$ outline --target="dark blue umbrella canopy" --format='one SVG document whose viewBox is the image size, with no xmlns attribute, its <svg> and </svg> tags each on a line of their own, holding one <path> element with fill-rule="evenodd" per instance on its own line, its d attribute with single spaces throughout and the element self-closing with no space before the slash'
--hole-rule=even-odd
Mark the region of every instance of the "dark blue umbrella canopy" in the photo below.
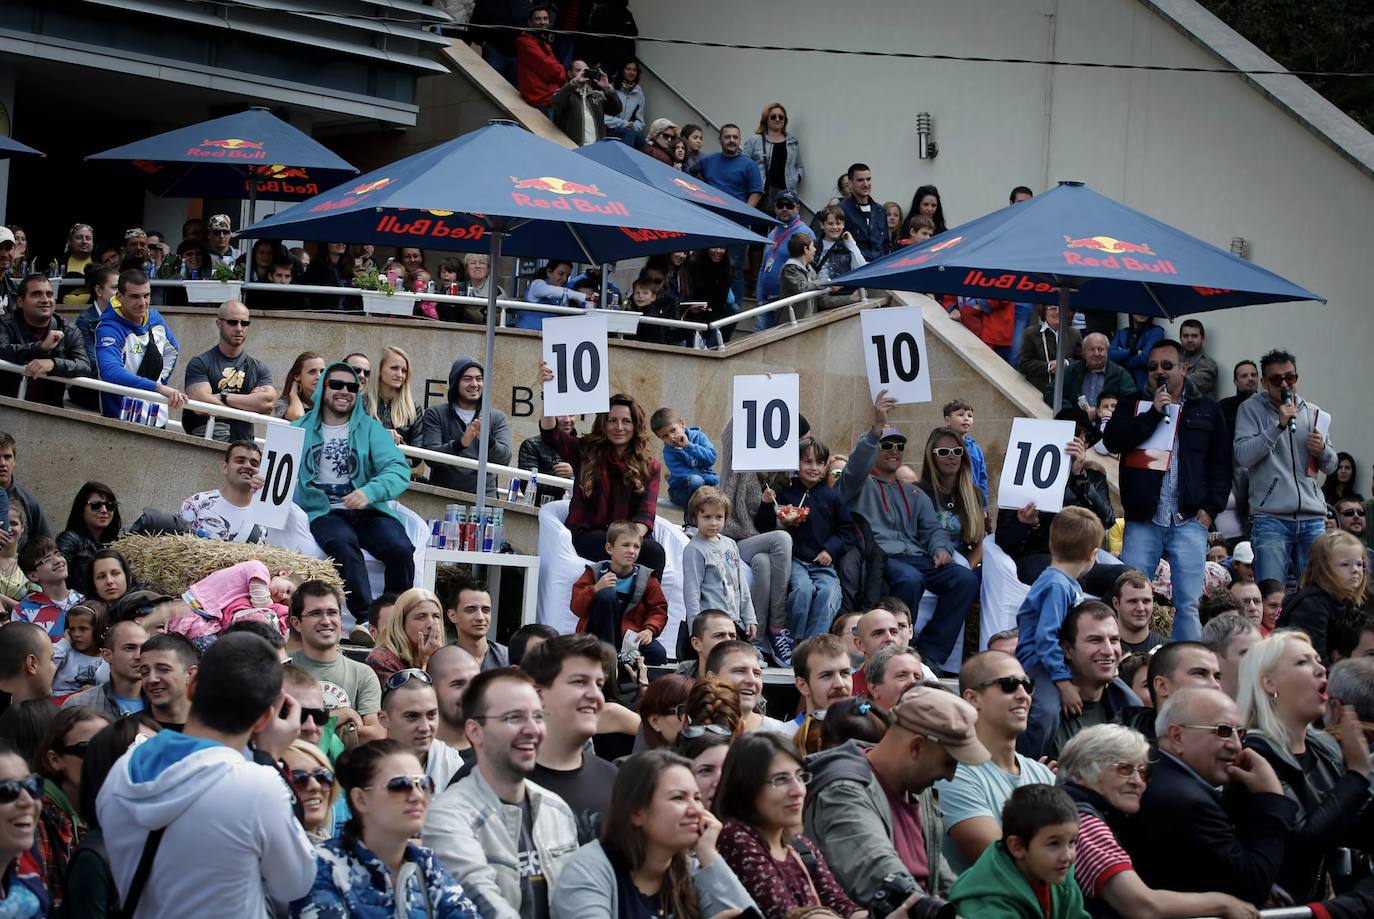
<svg viewBox="0 0 1374 919">
<path fill-rule="evenodd" d="M 244 236 L 295 238 L 487 253 L 492 230 L 507 233 L 500 248 L 506 256 L 557 258 L 597 264 L 671 251 L 765 242 L 750 231 L 511 124 L 498 122 L 366 174 L 331 192 L 303 202 L 243 230 Z"/>
<path fill-rule="evenodd" d="M 16 156 L 47 156 L 44 153 L 8 137 L 0 136 L 0 159 L 8 158 Z"/>
<path fill-rule="evenodd" d="M 730 194 L 635 150 L 626 144 L 614 139 L 607 139 L 590 145 L 578 148 L 576 152 L 621 173 L 680 199 L 701 206 L 743 225 L 778 224 L 777 220 L 750 206 Z"/>
<path fill-rule="evenodd" d="M 1063 183 L 1049 192 L 946 231 L 923 244 L 905 248 L 832 281 L 836 284 L 1067 305 L 1075 309 L 1145 314 L 1166 318 L 1254 304 L 1324 299 L 1282 277 L 1076 183 Z"/>
<path fill-rule="evenodd" d="M 250 110 L 181 128 L 92 155 L 86 159 L 129 161 L 151 191 L 162 196 L 245 198 L 253 197 L 275 200 L 305 200 L 356 175 L 358 170 L 314 139 L 263 109 Z"/>
</svg>

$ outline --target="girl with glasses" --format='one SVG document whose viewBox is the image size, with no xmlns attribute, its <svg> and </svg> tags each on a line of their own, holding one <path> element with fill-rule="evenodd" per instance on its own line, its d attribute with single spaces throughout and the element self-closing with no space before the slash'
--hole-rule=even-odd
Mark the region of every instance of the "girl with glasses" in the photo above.
<svg viewBox="0 0 1374 919">
<path fill-rule="evenodd" d="M 1325 664 L 1331 663 L 1327 637 L 1332 622 L 1359 617 L 1367 590 L 1368 553 L 1358 538 L 1346 531 L 1332 531 L 1321 536 L 1313 544 L 1299 582 L 1299 590 L 1287 599 L 1278 617 L 1277 625 L 1281 628 L 1301 629 L 1310 637 L 1313 646 Z"/>
<path fill-rule="evenodd" d="M 1242 745 L 1269 762 L 1282 785 L 1284 796 L 1298 804 L 1298 818 L 1287 838 L 1276 883 L 1300 903 L 1324 899 L 1341 860 L 1340 848 L 1364 846 L 1369 842 L 1369 823 L 1366 805 L 1369 799 L 1370 753 L 1353 712 L 1342 726 L 1344 739 L 1341 743 L 1317 727 L 1327 712 L 1327 671 L 1307 634 L 1282 627 L 1251 648 L 1241 661 L 1237 697 L 1240 719 L 1247 729 Z"/>
<path fill-rule="evenodd" d="M 82 595 L 91 597 L 93 590 L 90 575 L 91 562 L 97 552 L 107 547 L 122 535 L 122 523 L 115 494 L 109 486 L 101 482 L 87 481 L 78 491 L 73 500 L 65 529 L 57 536 L 57 547 L 66 560 L 69 574 L 68 586 Z"/>
<path fill-rule="evenodd" d="M 919 484 L 931 499 L 941 526 L 950 535 L 950 540 L 967 559 L 970 567 L 976 571 L 981 564 L 983 536 L 990 530 L 984 498 L 973 477 L 971 458 L 962 435 L 947 426 L 933 429 L 926 442 Z"/>
<path fill-rule="evenodd" d="M 761 732 L 742 736 L 732 746 L 725 763 L 716 800 L 716 814 L 723 822 L 719 851 L 767 919 L 785 919 L 792 910 L 802 907 L 825 906 L 841 916 L 851 916 L 862 909 L 841 890 L 818 847 L 801 834 L 806 788 L 810 775 L 794 745 L 780 734 Z"/>
<path fill-rule="evenodd" d="M 41 858 L 44 875 L 55 907 L 61 904 L 69 865 L 75 849 L 87 827 L 75 808 L 80 794 L 82 766 L 92 738 L 110 723 L 110 719 L 94 708 L 76 705 L 62 709 L 51 722 L 34 758 L 43 782 L 36 850 Z"/>
<path fill-rule="evenodd" d="M 1122 725 L 1104 724 L 1086 728 L 1070 740 L 1059 753 L 1058 783 L 1075 802 L 1080 821 L 1074 873 L 1090 915 L 1179 917 L 1217 915 L 1235 919 L 1258 916 L 1254 906 L 1222 893 L 1187 893 L 1152 889 L 1141 879 L 1120 840 L 1132 817 L 1139 812 L 1148 774 L 1149 745 L 1143 735 Z"/>
<path fill-rule="evenodd" d="M 619 769 L 599 839 L 580 848 L 562 868 L 555 897 L 551 897 L 551 919 L 624 919 L 712 917 L 725 910 L 752 907 L 752 900 L 715 847 L 722 826 L 703 801 L 687 759 L 660 749 L 631 756 Z"/>
<path fill-rule="evenodd" d="M 314 843 L 322 842 L 334 835 L 334 807 L 339 795 L 339 788 L 329 761 L 319 747 L 297 739 L 285 752 L 283 760 L 288 770 L 288 781 L 300 805 L 302 825 Z"/>
<path fill-rule="evenodd" d="M 434 789 L 433 780 L 425 775 L 417 757 L 397 741 L 379 739 L 344 752 L 336 763 L 337 780 L 346 793 L 351 815 L 339 836 L 316 846 L 317 876 L 311 892 L 291 905 L 290 916 L 305 919 L 332 919 L 346 917 L 407 917 L 411 919 L 476 919 L 476 909 L 431 851 L 409 841 L 420 834 Z"/>
</svg>

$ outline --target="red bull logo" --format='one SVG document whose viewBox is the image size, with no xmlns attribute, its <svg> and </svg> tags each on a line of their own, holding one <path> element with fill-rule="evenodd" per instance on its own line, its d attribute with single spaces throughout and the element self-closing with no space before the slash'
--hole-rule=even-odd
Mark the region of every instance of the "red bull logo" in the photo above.
<svg viewBox="0 0 1374 919">
<path fill-rule="evenodd" d="M 148 175 L 153 175 L 163 170 L 163 166 L 155 161 L 147 160 L 135 160 L 130 162 L 135 168 Z"/>
<path fill-rule="evenodd" d="M 641 243 L 680 238 L 686 236 L 684 232 L 620 227 L 618 229 L 633 241 Z"/>
<path fill-rule="evenodd" d="M 727 203 L 721 198 L 704 190 L 701 186 L 680 178 L 673 178 L 672 182 L 681 188 L 693 199 L 702 202 L 723 205 Z"/>
<path fill-rule="evenodd" d="M 287 179 L 293 178 L 302 179 L 309 179 L 308 172 L 303 168 L 278 165 L 252 167 L 251 172 L 256 175 L 266 178 Z"/>
<path fill-rule="evenodd" d="M 245 192 L 255 186 L 258 193 L 312 196 L 319 193 L 319 186 L 311 180 L 306 169 L 281 165 L 249 167 L 249 172 L 253 179 L 244 181 Z"/>
<path fill-rule="evenodd" d="M 1178 274 L 1170 260 L 1157 258 L 1153 261 L 1145 261 L 1133 256 L 1140 255 L 1153 257 L 1157 255 L 1148 244 L 1131 242 L 1107 236 L 1097 236 L 1076 238 L 1064 235 L 1065 251 L 1063 255 L 1067 265 L 1164 274 Z M 1081 252 L 1068 250 L 1086 250 Z"/>
<path fill-rule="evenodd" d="M 392 182 L 388 177 L 370 182 L 361 184 L 355 187 L 348 192 L 349 195 L 358 196 L 363 196 L 387 186 Z"/>
<path fill-rule="evenodd" d="M 962 237 L 961 236 L 940 242 L 930 247 L 927 251 L 931 255 L 947 249 L 954 247 L 962 241 Z"/>
<path fill-rule="evenodd" d="M 481 224 L 476 223 L 461 225 L 454 225 L 442 218 L 419 217 L 412 220 L 403 220 L 394 215 L 387 214 L 380 219 L 375 230 L 378 234 L 389 234 L 401 236 L 478 241 L 484 237 L 485 229 Z M 427 211 L 426 213 L 453 213 Z"/>
<path fill-rule="evenodd" d="M 187 151 L 188 156 L 211 158 L 256 159 L 263 159 L 268 155 L 261 143 L 237 138 L 219 139 L 207 139 Z"/>
<path fill-rule="evenodd" d="M 388 186 L 393 181 L 387 177 L 372 181 L 363 183 L 345 192 L 342 198 L 325 201 L 313 206 L 309 210 L 313 213 L 326 212 L 353 207 L 370 194 Z"/>
<path fill-rule="evenodd" d="M 985 272 L 981 270 L 968 270 L 963 281 L 964 286 L 997 290 L 1022 292 L 1049 293 L 1057 290 L 1052 284 L 1029 275 L 1016 272 Z"/>
<path fill-rule="evenodd" d="M 588 200 L 584 196 L 606 197 L 596 185 L 587 185 L 549 176 L 522 179 L 511 175 L 511 180 L 515 189 L 511 194 L 512 200 L 521 207 L 595 213 L 625 217 L 630 216 L 628 209 L 619 201 L 610 201 L 599 203 Z M 532 197 L 526 190 L 545 192 L 558 196 L 552 199 Z"/>
</svg>

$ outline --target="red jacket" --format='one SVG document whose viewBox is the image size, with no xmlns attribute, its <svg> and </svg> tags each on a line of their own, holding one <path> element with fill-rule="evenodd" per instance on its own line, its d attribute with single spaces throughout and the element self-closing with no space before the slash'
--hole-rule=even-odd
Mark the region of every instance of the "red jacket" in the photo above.
<svg viewBox="0 0 1374 919">
<path fill-rule="evenodd" d="M 626 610 L 621 622 L 619 634 L 623 635 L 627 631 L 639 632 L 647 628 L 657 637 L 662 634 L 668 619 L 667 602 L 657 577 L 652 571 L 644 566 L 636 566 L 634 574 L 637 581 L 631 595 L 631 604 Z M 609 567 L 609 561 L 603 561 L 594 566 L 589 566 L 575 583 L 572 589 L 570 609 L 579 617 L 575 632 L 585 632 L 595 594 L 594 584 Z"/>
<path fill-rule="evenodd" d="M 567 81 L 566 72 L 554 55 L 552 44 L 529 33 L 521 33 L 516 40 L 519 88 L 522 98 L 529 104 L 542 109 L 550 107 L 555 92 Z"/>
</svg>

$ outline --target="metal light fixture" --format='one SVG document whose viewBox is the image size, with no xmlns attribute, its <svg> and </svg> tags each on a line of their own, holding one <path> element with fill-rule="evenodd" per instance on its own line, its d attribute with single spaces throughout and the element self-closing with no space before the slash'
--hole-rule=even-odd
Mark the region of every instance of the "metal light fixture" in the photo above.
<svg viewBox="0 0 1374 919">
<path fill-rule="evenodd" d="M 932 116 L 927 112 L 920 112 L 916 117 L 916 128 L 918 147 L 918 159 L 933 159 L 938 155 L 939 149 L 937 144 L 931 139 L 932 131 Z"/>
<path fill-rule="evenodd" d="M 1243 259 L 1247 258 L 1246 252 L 1247 246 L 1247 240 L 1243 237 L 1238 236 L 1231 239 L 1229 249 L 1232 255 Z"/>
</svg>

